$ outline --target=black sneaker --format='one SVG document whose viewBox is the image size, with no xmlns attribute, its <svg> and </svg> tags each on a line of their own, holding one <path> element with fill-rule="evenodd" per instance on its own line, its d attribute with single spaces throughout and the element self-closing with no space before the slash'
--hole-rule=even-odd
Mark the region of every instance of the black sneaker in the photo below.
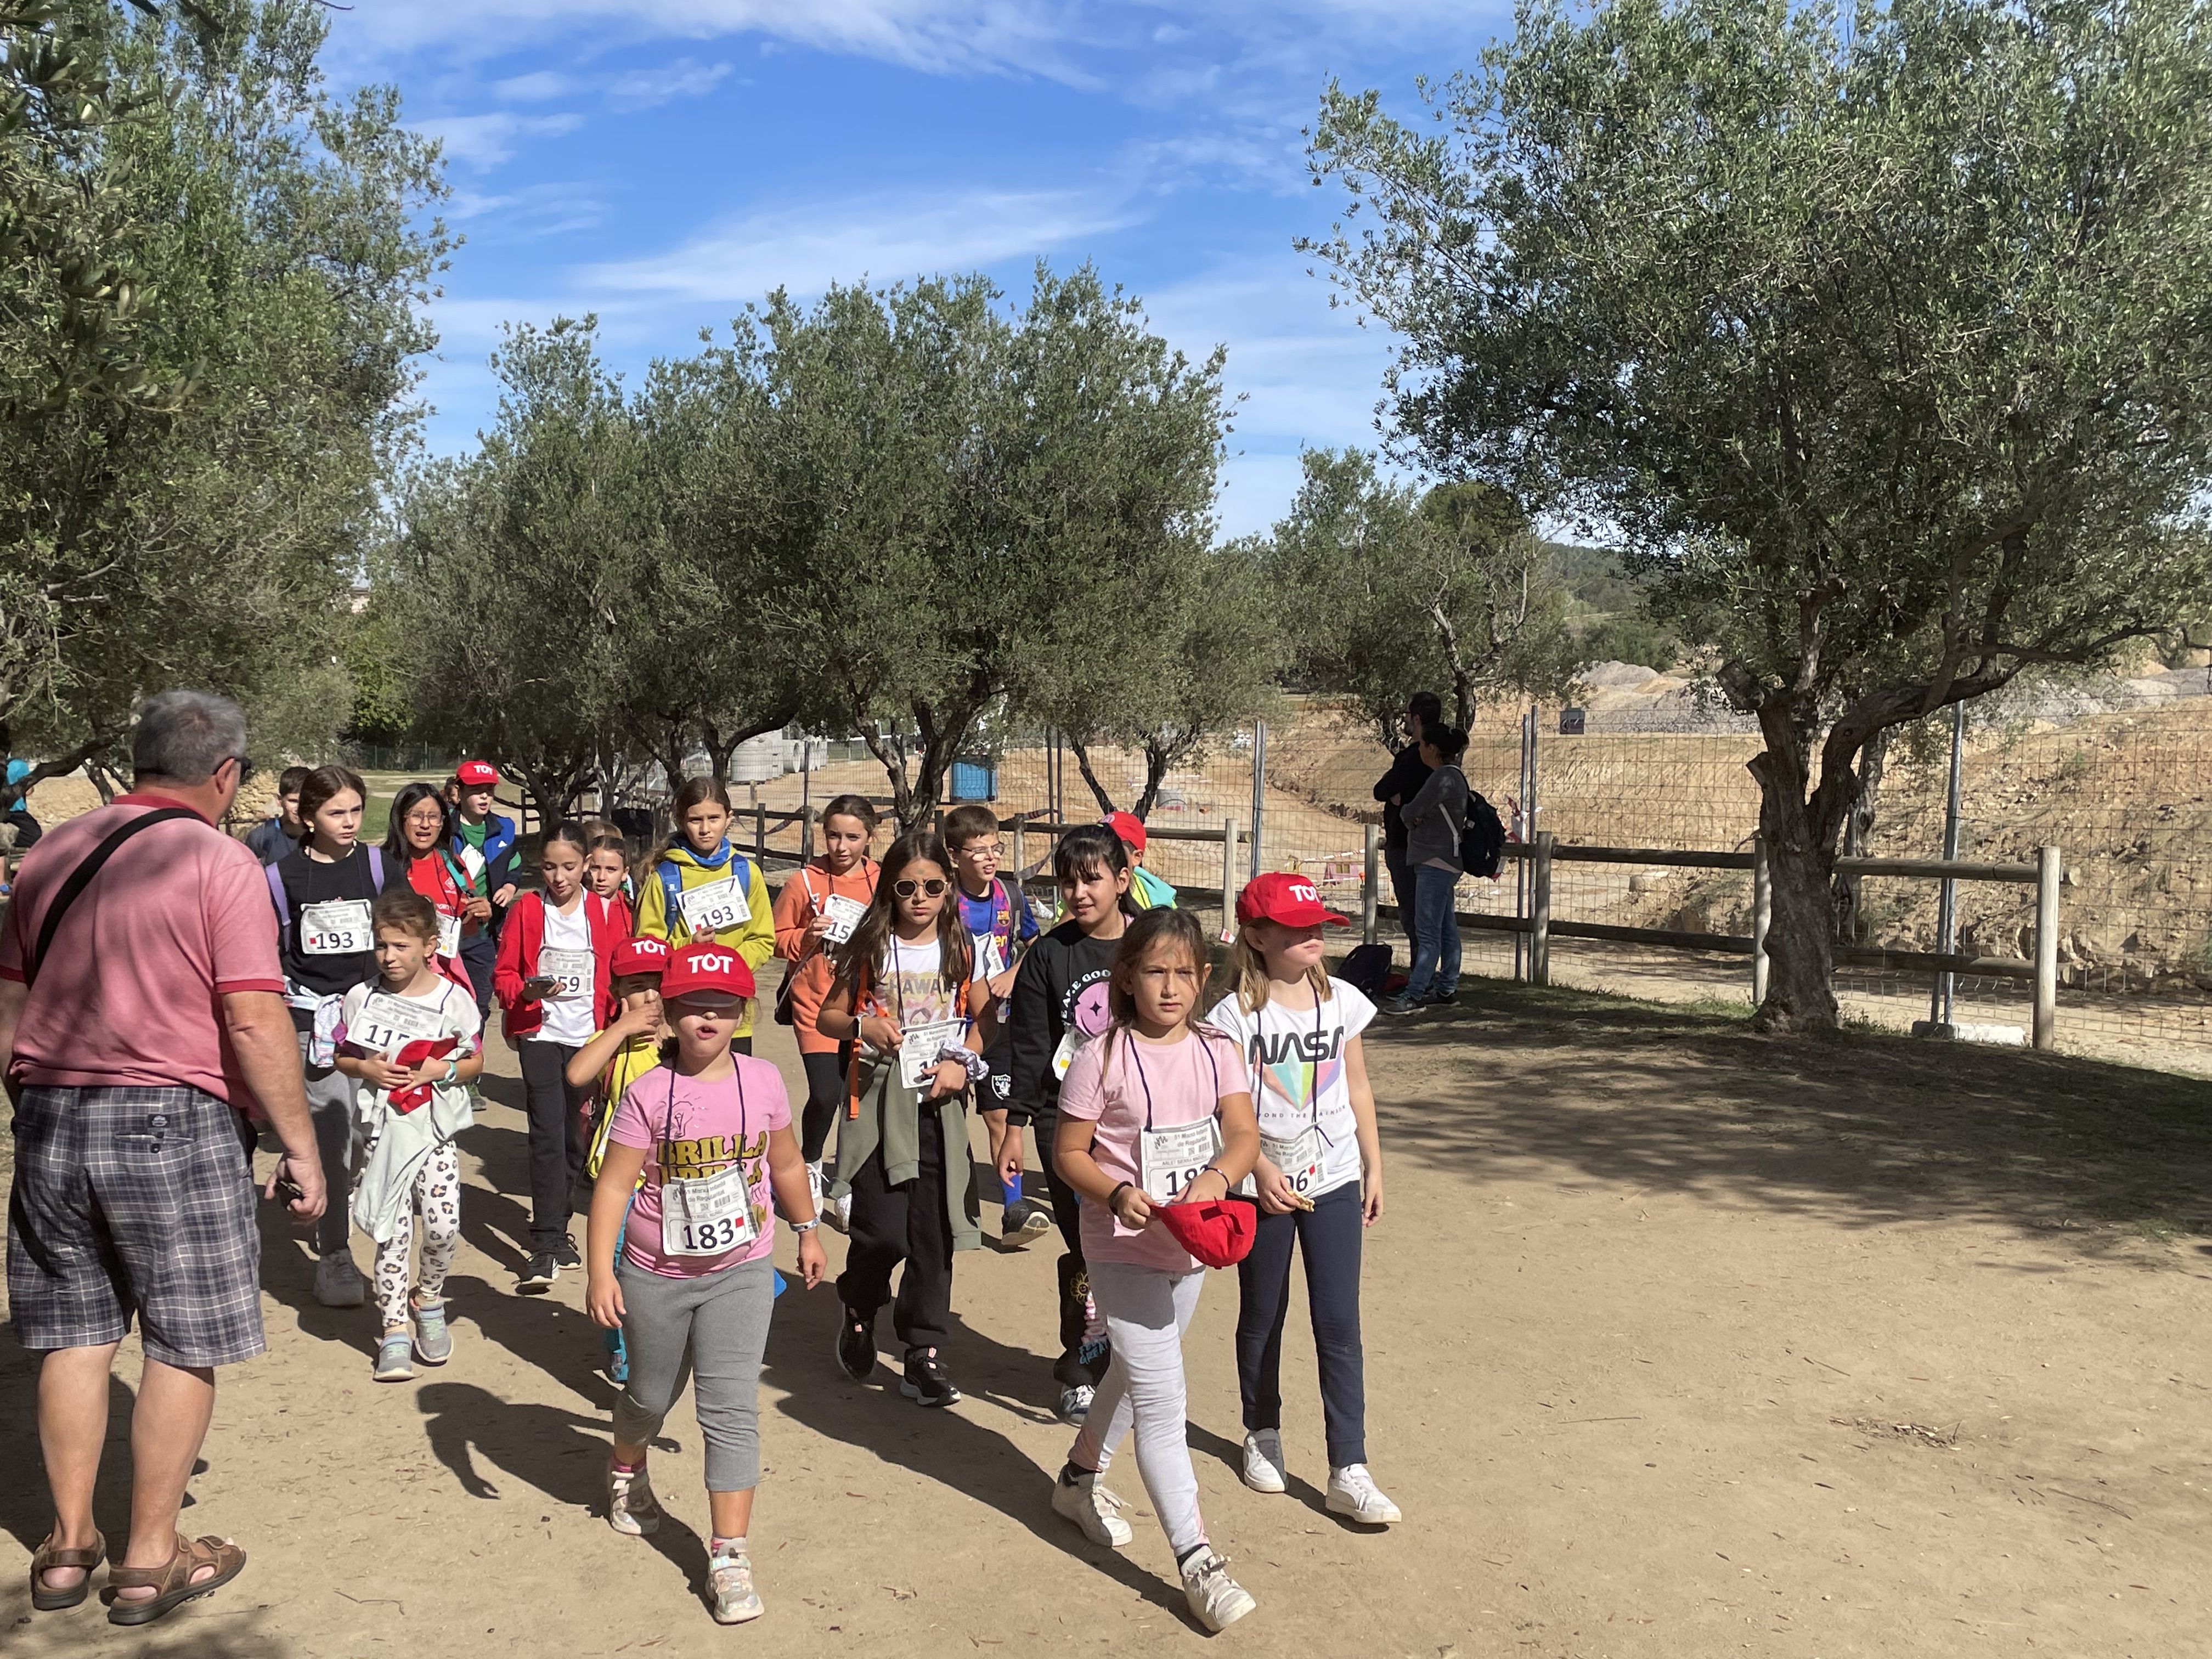
<svg viewBox="0 0 2212 1659">
<path fill-rule="evenodd" d="M 538 1252 L 532 1255 L 518 1277 L 515 1288 L 519 1293 L 532 1294 L 543 1293 L 550 1289 L 558 1279 L 560 1262 L 552 1252 Z"/>
<path fill-rule="evenodd" d="M 901 1393 L 926 1408 L 946 1407 L 963 1397 L 944 1370 L 934 1348 L 910 1352 L 906 1360 Z"/>
<path fill-rule="evenodd" d="M 847 1376 L 855 1381 L 866 1381 L 872 1374 L 877 1361 L 872 1316 L 865 1318 L 848 1308 L 844 1310 L 836 1349 L 838 1364 Z"/>
<path fill-rule="evenodd" d="M 573 1270 L 580 1269 L 584 1264 L 572 1237 L 564 1234 L 555 1245 L 551 1252 L 552 1257 L 558 1267 Z"/>
</svg>

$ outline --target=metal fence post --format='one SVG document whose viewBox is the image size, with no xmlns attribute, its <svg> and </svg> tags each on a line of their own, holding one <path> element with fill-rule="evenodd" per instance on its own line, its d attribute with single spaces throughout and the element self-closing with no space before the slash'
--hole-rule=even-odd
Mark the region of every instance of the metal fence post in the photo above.
<svg viewBox="0 0 2212 1659">
<path fill-rule="evenodd" d="M 2053 845 L 2038 848 L 2033 1033 L 2033 1048 L 2047 1051 L 2055 1047 L 2056 1001 L 2059 903 L 2062 868 L 2060 849 Z"/>
<path fill-rule="evenodd" d="M 1770 969 L 1766 945 L 1771 911 L 1771 880 L 1766 847 L 1763 836 L 1753 839 L 1753 994 L 1755 1006 L 1763 1006 L 1768 992 Z"/>
<path fill-rule="evenodd" d="M 1241 890 L 1237 875 L 1237 856 L 1238 820 L 1233 815 L 1224 817 L 1222 825 L 1223 853 L 1221 871 L 1223 919 L 1221 935 L 1223 942 L 1228 942 L 1234 936 L 1236 904 Z"/>
<path fill-rule="evenodd" d="M 1530 982 L 1541 987 L 1549 985 L 1548 957 L 1552 890 L 1553 836 L 1547 830 L 1539 830 L 1534 838 L 1530 947 Z"/>
<path fill-rule="evenodd" d="M 1026 879 L 1025 845 L 1025 820 L 1017 814 L 1012 825 L 1011 857 L 1015 884 L 1018 889 L 1023 888 Z"/>
<path fill-rule="evenodd" d="M 1253 752 L 1250 873 L 1254 878 L 1262 872 L 1262 836 L 1266 767 L 1267 726 L 1265 720 L 1255 720 Z"/>
<path fill-rule="evenodd" d="M 1371 945 L 1376 942 L 1378 931 L 1380 827 L 1371 823 L 1365 826 L 1362 902 L 1363 943 Z"/>
</svg>

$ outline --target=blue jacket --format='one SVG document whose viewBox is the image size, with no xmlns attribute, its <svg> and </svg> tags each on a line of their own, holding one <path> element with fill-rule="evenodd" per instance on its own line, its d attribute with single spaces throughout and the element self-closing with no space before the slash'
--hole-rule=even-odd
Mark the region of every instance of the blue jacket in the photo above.
<svg viewBox="0 0 2212 1659">
<path fill-rule="evenodd" d="M 513 821 L 495 813 L 487 814 L 483 852 L 485 862 L 482 891 L 487 896 L 498 891 L 501 887 L 519 882 L 519 854 L 516 848 L 516 829 Z M 450 840 L 450 851 L 465 872 L 467 867 L 462 855 L 468 844 L 457 828 Z M 495 932 L 502 913 L 495 908 L 491 925 L 483 930 L 486 936 Z"/>
</svg>

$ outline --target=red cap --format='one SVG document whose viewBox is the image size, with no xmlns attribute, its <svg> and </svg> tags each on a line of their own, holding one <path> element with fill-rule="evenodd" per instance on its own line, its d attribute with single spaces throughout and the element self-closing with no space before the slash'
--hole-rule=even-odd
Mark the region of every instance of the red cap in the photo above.
<svg viewBox="0 0 2212 1659">
<path fill-rule="evenodd" d="M 1108 815 L 1103 821 L 1133 853 L 1141 855 L 1146 849 L 1147 838 L 1145 825 L 1137 817 L 1128 811 L 1115 811 Z"/>
<path fill-rule="evenodd" d="M 491 764 L 480 760 L 464 761 L 457 769 L 455 775 L 461 784 L 469 787 L 495 787 L 499 781 L 499 773 Z"/>
<path fill-rule="evenodd" d="M 1151 1213 L 1190 1255 L 1208 1267 L 1220 1268 L 1236 1265 L 1249 1254 L 1256 1232 L 1255 1209 L 1250 1204 L 1220 1200 L 1203 1200 L 1156 1206 Z"/>
<path fill-rule="evenodd" d="M 668 968 L 672 953 L 671 948 L 665 941 L 655 937 L 645 936 L 623 941 L 616 946 L 611 959 L 610 975 L 616 978 L 642 975 L 660 975 Z"/>
<path fill-rule="evenodd" d="M 751 969 L 734 950 L 712 943 L 688 945 L 672 952 L 665 969 L 660 991 L 664 1002 L 702 994 L 751 999 L 756 994 L 756 982 Z"/>
<path fill-rule="evenodd" d="M 1256 877 L 1243 889 L 1236 908 L 1240 924 L 1265 920 L 1295 927 L 1349 924 L 1349 919 L 1325 908 L 1311 880 L 1293 872 L 1271 872 Z"/>
</svg>

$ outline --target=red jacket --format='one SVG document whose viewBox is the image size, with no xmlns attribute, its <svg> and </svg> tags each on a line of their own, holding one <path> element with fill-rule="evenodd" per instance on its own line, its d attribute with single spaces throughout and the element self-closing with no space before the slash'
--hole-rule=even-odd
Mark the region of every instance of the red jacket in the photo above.
<svg viewBox="0 0 2212 1659">
<path fill-rule="evenodd" d="M 534 890 L 518 897 L 508 911 L 501 931 L 493 988 L 502 1010 L 502 1032 L 511 1044 L 536 1032 L 543 1024 L 542 1002 L 524 994 L 524 983 L 537 974 L 544 930 L 544 896 Z M 609 969 L 613 948 L 629 935 L 627 905 L 622 900 L 601 901 L 586 892 L 583 905 L 594 962 L 594 1005 L 596 1022 L 602 1029 L 612 1019 L 614 1006 L 610 988 Z"/>
</svg>

